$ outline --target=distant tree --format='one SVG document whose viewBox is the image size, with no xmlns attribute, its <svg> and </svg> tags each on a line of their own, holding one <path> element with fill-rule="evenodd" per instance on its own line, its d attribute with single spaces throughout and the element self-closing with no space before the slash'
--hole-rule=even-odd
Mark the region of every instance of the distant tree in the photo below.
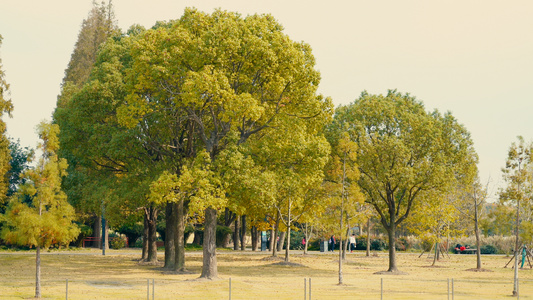
<svg viewBox="0 0 533 300">
<path fill-rule="evenodd" d="M 508 156 L 506 162 L 506 167 L 502 169 L 504 179 L 507 183 L 507 187 L 500 191 L 500 201 L 504 202 L 510 202 L 516 205 L 515 234 L 516 235 L 514 254 L 515 264 L 513 296 L 518 296 L 518 258 L 520 246 L 520 236 L 519 238 L 521 220 L 520 215 L 521 209 L 529 205 L 531 201 L 533 185 L 532 182 L 531 166 L 533 163 L 533 143 L 526 143 L 523 137 L 519 136 L 517 144 L 513 142 L 508 152 Z"/>
<path fill-rule="evenodd" d="M 475 183 L 464 189 L 464 200 L 463 207 L 466 208 L 460 211 L 465 212 L 469 212 L 466 217 L 474 223 L 474 232 L 476 240 L 476 270 L 481 271 L 482 269 L 481 257 L 480 234 L 480 225 L 482 216 L 483 216 L 485 204 L 488 197 L 488 183 L 484 188 L 480 183 L 478 179 Z"/>
<path fill-rule="evenodd" d="M 361 175 L 358 182 L 365 195 L 367 202 L 373 205 L 379 215 L 381 223 L 388 233 L 389 241 L 389 268 L 387 272 L 397 272 L 395 239 L 397 226 L 408 218 L 418 201 L 423 201 L 421 194 L 428 191 L 445 191 L 447 187 L 469 171 L 477 161 L 470 135 L 466 129 L 449 113 L 443 115 L 438 112 L 426 112 L 422 103 L 408 94 L 402 94 L 392 89 L 387 95 L 371 95 L 365 92 L 354 103 L 339 111 L 338 121 L 347 125 L 351 137 L 358 145 L 357 161 Z"/>
<path fill-rule="evenodd" d="M 10 140 L 9 148 L 11 157 L 10 165 L 10 169 L 8 173 L 9 183 L 9 188 L 7 194 L 8 197 L 14 194 L 18 189 L 20 185 L 24 184 L 25 180 L 22 175 L 30 166 L 30 160 L 33 155 L 33 151 L 31 148 L 27 147 L 22 148 L 20 144 L 20 140 L 15 141 L 11 139 Z"/>
<path fill-rule="evenodd" d="M 63 86 L 70 84 L 79 89 L 88 79 L 94 65 L 100 45 L 106 41 L 110 37 L 120 33 L 120 31 L 116 23 L 113 10 L 112 1 L 109 0 L 107 4 L 102 1 L 100 5 L 93 1 L 93 6 L 86 19 L 83 20 L 76 44 L 75 45 L 63 79 Z"/>
<path fill-rule="evenodd" d="M 42 141 L 39 147 L 43 154 L 36 167 L 25 172 L 24 176 L 27 181 L 10 199 L 7 211 L 3 217 L 4 224 L 0 234 L 6 243 L 36 247 L 36 281 L 35 298 L 41 298 L 41 280 L 40 275 L 41 259 L 40 255 L 41 249 L 46 249 L 54 244 L 60 245 L 67 244 L 76 238 L 79 233 L 78 227 L 73 223 L 75 216 L 74 208 L 67 201 L 66 195 L 61 189 L 61 178 L 66 175 L 67 161 L 56 156 L 59 146 L 57 135 L 59 126 L 41 122 L 38 127 L 39 135 Z M 31 201 L 26 203 L 21 200 L 28 196 Z"/>
<path fill-rule="evenodd" d="M 6 125 L 3 120 L 3 116 L 6 112 L 11 118 L 11 113 L 13 109 L 13 105 L 9 97 L 9 85 L 6 80 L 1 58 L 0 59 L 0 208 L 6 199 L 9 187 L 8 172 L 10 168 L 10 162 L 11 160 L 9 146 L 9 141 L 6 136 Z M 0 34 L 0 47 L 2 43 L 2 37 Z"/>
<path fill-rule="evenodd" d="M 61 85 L 61 90 L 58 96 L 57 105 L 54 115 L 54 122 L 61 127 L 61 133 L 66 132 L 69 126 L 61 115 L 72 100 L 76 93 L 81 91 L 83 85 L 89 78 L 94 66 L 100 46 L 109 38 L 120 34 L 120 30 L 116 24 L 111 0 L 106 3 L 93 1 L 93 6 L 86 19 L 83 20 L 71 58 L 65 71 L 65 76 Z M 95 170 L 83 165 L 82 159 L 68 146 L 60 148 L 59 156 L 67 159 L 69 163 L 68 176 L 63 183 L 64 188 L 69 197 L 69 201 L 74 204 L 78 212 L 83 212 L 92 216 L 96 215 L 96 218 L 86 218 L 95 221 L 95 228 L 94 232 L 96 237 L 101 237 L 102 211 L 102 204 L 88 210 L 77 205 L 84 198 L 88 196 L 97 197 L 101 199 L 109 197 L 98 194 L 101 185 L 95 182 Z M 62 137 L 62 145 L 68 145 Z M 90 194 L 84 193 L 83 188 Z"/>
<path fill-rule="evenodd" d="M 357 162 L 357 145 L 350 137 L 342 123 L 337 122 L 333 122 L 331 126 L 341 125 L 335 130 L 330 130 L 329 133 L 338 132 L 328 137 L 333 148 L 330 161 L 327 170 L 327 181 L 334 210 L 338 212 L 338 231 L 336 230 L 339 243 L 339 284 L 343 284 L 343 280 L 342 263 L 346 256 L 346 248 L 344 243 L 347 243 L 350 227 L 350 220 L 358 214 L 357 209 L 359 204 L 363 203 L 364 197 L 357 182 L 360 177 L 360 173 Z"/>
</svg>

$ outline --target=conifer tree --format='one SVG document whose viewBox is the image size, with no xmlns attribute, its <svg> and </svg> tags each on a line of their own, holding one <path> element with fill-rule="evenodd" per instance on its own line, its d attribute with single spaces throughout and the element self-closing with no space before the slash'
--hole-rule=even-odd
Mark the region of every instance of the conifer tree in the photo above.
<svg viewBox="0 0 533 300">
<path fill-rule="evenodd" d="M 119 33 L 119 31 L 114 18 L 114 14 L 111 0 L 107 4 L 103 2 L 99 5 L 93 0 L 93 6 L 87 18 L 83 20 L 77 40 L 63 79 L 63 86 L 71 84 L 78 88 L 82 86 L 88 79 L 94 65 L 100 45 L 113 35 Z"/>
</svg>

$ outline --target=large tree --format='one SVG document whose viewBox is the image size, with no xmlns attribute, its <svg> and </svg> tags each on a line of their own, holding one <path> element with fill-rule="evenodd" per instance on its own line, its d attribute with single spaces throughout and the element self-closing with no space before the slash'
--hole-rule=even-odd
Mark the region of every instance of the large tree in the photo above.
<svg viewBox="0 0 533 300">
<path fill-rule="evenodd" d="M 291 41 L 282 31 L 283 27 L 268 15 L 254 15 L 243 18 L 239 14 L 217 10 L 211 15 L 187 8 L 181 19 L 167 23 L 159 23 L 154 29 L 143 32 L 131 48 L 132 66 L 128 80 L 130 89 L 125 101 L 117 111 L 122 125 L 128 128 L 140 128 L 143 135 L 137 138 L 143 139 L 158 128 L 159 140 L 150 139 L 150 145 L 162 153 L 176 153 L 184 157 L 194 157 L 201 153 L 207 153 L 209 157 L 208 163 L 213 173 L 209 183 L 214 193 L 223 187 L 220 182 L 225 163 L 217 162 L 230 145 L 242 145 L 254 134 L 271 132 L 286 118 L 302 118 L 311 128 L 315 120 L 324 119 L 331 109 L 330 102 L 316 95 L 320 74 L 314 69 L 314 59 L 308 44 Z M 204 195 L 205 204 L 204 261 L 201 278 L 217 278 L 215 244 L 215 229 L 218 209 L 224 207 L 225 201 L 216 194 Z M 179 160 L 175 160 L 176 164 L 170 171 L 181 177 L 182 166 Z"/>
<path fill-rule="evenodd" d="M 388 233 L 389 241 L 389 267 L 387 272 L 397 272 L 395 241 L 397 226 L 408 218 L 417 201 L 422 201 L 421 193 L 431 191 L 445 191 L 449 184 L 468 173 L 477 160 L 469 133 L 450 113 L 442 114 L 437 111 L 427 112 L 422 103 L 410 95 L 391 90 L 385 95 L 372 95 L 365 92 L 353 103 L 338 110 L 335 121 L 345 123 L 352 138 L 358 145 L 357 161 L 361 175 L 359 184 L 366 197 L 366 201 L 373 205 L 379 215 L 381 223 Z"/>
<path fill-rule="evenodd" d="M 54 244 L 60 245 L 65 244 L 75 239 L 80 231 L 73 222 L 75 217 L 74 208 L 68 204 L 66 195 L 61 189 L 61 178 L 66 175 L 67 161 L 56 156 L 59 145 L 57 134 L 59 129 L 58 125 L 41 122 L 38 128 L 42 143 L 38 146 L 42 153 L 42 157 L 38 162 L 35 168 L 27 170 L 24 175 L 27 180 L 17 193 L 10 198 L 9 206 L 3 218 L 5 222 L 1 232 L 2 238 L 8 243 L 36 247 L 36 282 L 35 297 L 40 299 L 41 295 L 40 265 L 41 261 L 40 254 L 41 249 L 46 249 Z"/>
</svg>

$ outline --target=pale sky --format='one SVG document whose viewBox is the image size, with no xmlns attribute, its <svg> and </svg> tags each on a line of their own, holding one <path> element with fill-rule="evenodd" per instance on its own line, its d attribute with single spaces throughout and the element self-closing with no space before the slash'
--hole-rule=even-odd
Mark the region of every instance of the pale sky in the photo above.
<svg viewBox="0 0 533 300">
<path fill-rule="evenodd" d="M 312 47 L 318 69 L 322 76 L 319 92 L 332 98 L 336 105 L 351 103 L 364 89 L 373 94 L 386 93 L 388 89 L 396 89 L 403 93 L 408 92 L 424 102 L 427 110 L 450 111 L 471 133 L 480 160 L 479 169 L 483 182 L 491 178 L 493 187 L 502 186 L 500 169 L 504 166 L 509 147 L 519 134 L 529 141 L 533 138 L 533 105 L 531 89 L 533 85 L 533 1 L 437 1 L 419 0 L 359 1 L 229 0 L 220 1 L 208 0 L 197 1 L 175 0 L 112 0 L 118 25 L 124 30 L 136 23 L 150 28 L 158 20 L 178 19 L 186 6 L 193 6 L 210 14 L 215 8 L 240 12 L 243 16 L 256 13 L 271 13 L 285 28 L 285 32 L 293 40 L 306 42 Z M 46 1 L 0 0 L 0 33 L 4 38 L 0 53 L 7 81 L 11 84 L 11 97 L 15 107 L 12 119 L 7 120 L 9 136 L 20 139 L 22 145 L 34 147 L 38 140 L 34 127 L 42 120 L 51 120 L 61 82 L 82 23 L 92 6 L 92 0 L 50 0 Z"/>
</svg>

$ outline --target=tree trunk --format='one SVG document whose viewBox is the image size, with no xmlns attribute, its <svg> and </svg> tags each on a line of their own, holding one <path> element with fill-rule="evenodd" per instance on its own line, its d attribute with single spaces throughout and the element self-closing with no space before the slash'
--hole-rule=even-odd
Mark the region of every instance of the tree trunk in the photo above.
<svg viewBox="0 0 533 300">
<path fill-rule="evenodd" d="M 286 233 L 287 239 L 287 244 L 285 250 L 285 262 L 289 262 L 289 258 L 290 242 L 290 222 L 287 227 L 287 235 Z M 289 213 L 289 219 L 290 217 L 290 211 Z"/>
<path fill-rule="evenodd" d="M 309 241 L 310 233 L 309 235 L 308 229 L 308 225 L 309 224 L 305 223 L 304 238 L 305 236 L 305 244 L 303 245 L 304 247 L 304 255 L 305 255 L 309 254 L 307 252 Z"/>
<path fill-rule="evenodd" d="M 280 235 L 278 247 L 278 252 L 281 252 L 284 248 L 286 232 L 284 231 L 285 232 L 281 232 Z"/>
<path fill-rule="evenodd" d="M 245 240 L 246 236 L 246 215 L 243 215 L 241 218 L 241 227 L 240 236 L 241 242 L 241 250 L 244 251 L 245 251 L 246 244 Z"/>
<path fill-rule="evenodd" d="M 101 219 L 101 215 L 100 215 L 96 217 L 96 220 L 94 226 L 94 237 L 96 238 L 96 242 L 94 243 L 93 241 L 92 247 L 97 247 L 95 248 L 101 249 L 102 247 L 102 231 L 101 226 L 102 224 Z"/>
<path fill-rule="evenodd" d="M 271 246 L 272 256 L 275 257 L 277 256 L 278 246 L 278 237 L 279 231 L 278 231 L 280 219 L 280 215 L 278 211 L 275 224 L 275 228 L 273 230 L 274 235 L 271 235 Z"/>
<path fill-rule="evenodd" d="M 439 248 L 440 246 L 438 242 L 437 241 L 434 245 L 435 249 L 435 252 L 433 261 L 432 266 L 435 266 L 436 262 L 438 259 Z"/>
<path fill-rule="evenodd" d="M 275 230 L 273 227 L 270 231 L 270 235 L 268 247 L 269 251 L 272 251 L 274 246 L 275 236 Z"/>
<path fill-rule="evenodd" d="M 346 233 L 344 241 L 344 247 L 342 247 L 342 259 L 345 260 L 346 260 L 346 255 L 349 245 L 349 236 L 350 226 L 348 226 L 346 230 Z"/>
<path fill-rule="evenodd" d="M 175 271 L 181 272 L 185 271 L 185 225 L 186 215 L 184 205 L 184 201 L 182 200 L 177 203 L 175 208 L 177 216 L 176 217 L 177 225 L 175 237 L 176 252 L 175 255 L 175 266 L 174 264 Z"/>
<path fill-rule="evenodd" d="M 148 215 L 149 213 L 148 220 L 148 255 L 147 262 L 156 263 L 157 261 L 157 210 L 152 205 L 147 210 Z"/>
<path fill-rule="evenodd" d="M 257 251 L 258 247 L 258 232 L 257 227 L 253 226 L 251 228 L 251 233 L 252 247 L 252 251 Z"/>
<path fill-rule="evenodd" d="M 203 241 L 203 262 L 202 273 L 200 278 L 213 279 L 218 278 L 217 264 L 216 253 L 216 233 L 217 211 L 212 208 L 207 208 L 205 211 L 205 225 Z"/>
<path fill-rule="evenodd" d="M 109 223 L 104 219 L 105 226 L 104 227 L 103 237 L 102 241 L 104 245 L 100 248 L 105 247 L 105 250 L 109 250 L 110 241 L 109 238 Z"/>
<path fill-rule="evenodd" d="M 228 227 L 232 224 L 236 217 L 236 214 L 230 211 L 229 208 L 225 208 L 224 223 L 225 226 Z"/>
<path fill-rule="evenodd" d="M 41 265 L 40 246 L 37 246 L 36 249 L 36 279 L 35 294 L 35 298 L 41 298 L 41 271 L 40 273 Z"/>
<path fill-rule="evenodd" d="M 480 244 L 480 237 L 479 228 L 478 209 L 478 205 L 476 200 L 475 205 L 475 214 L 474 218 L 475 228 L 476 248 L 477 264 L 476 268 L 479 270 L 481 269 L 481 263 Z"/>
<path fill-rule="evenodd" d="M 518 261 L 519 253 L 518 255 L 519 249 L 519 234 L 520 212 L 520 201 L 521 200 L 517 199 L 517 204 L 516 223 L 516 227 L 515 231 L 516 237 L 515 245 L 514 258 L 514 279 L 513 290 L 512 295 L 516 297 L 520 296 L 519 295 L 518 286 Z"/>
<path fill-rule="evenodd" d="M 236 217 L 234 223 L 234 232 L 233 236 L 234 248 L 235 251 L 240 249 L 239 248 L 240 235 L 239 233 L 240 229 L 240 225 L 239 224 L 240 218 L 238 217 Z"/>
<path fill-rule="evenodd" d="M 175 260 L 176 262 L 175 255 L 176 253 L 175 240 L 177 225 L 177 218 L 175 208 L 176 207 L 175 203 L 170 203 L 170 202 L 166 204 L 165 214 L 166 218 L 165 241 L 165 259 L 164 268 L 167 269 L 171 269 L 171 270 L 175 269 Z"/>
<path fill-rule="evenodd" d="M 370 227 L 370 218 L 368 218 L 367 223 L 367 237 L 366 242 L 367 240 L 366 255 L 367 257 L 370 256 L 370 236 L 371 232 Z"/>
<path fill-rule="evenodd" d="M 389 267 L 388 272 L 397 272 L 398 270 L 396 265 L 396 261 L 395 236 L 396 224 L 394 223 L 394 219 L 395 218 L 391 217 L 390 224 L 387 229 L 389 240 Z"/>
<path fill-rule="evenodd" d="M 149 232 L 149 228 L 148 215 L 145 209 L 144 218 L 143 236 L 142 253 L 141 260 L 146 261 L 148 258 Z"/>
</svg>

